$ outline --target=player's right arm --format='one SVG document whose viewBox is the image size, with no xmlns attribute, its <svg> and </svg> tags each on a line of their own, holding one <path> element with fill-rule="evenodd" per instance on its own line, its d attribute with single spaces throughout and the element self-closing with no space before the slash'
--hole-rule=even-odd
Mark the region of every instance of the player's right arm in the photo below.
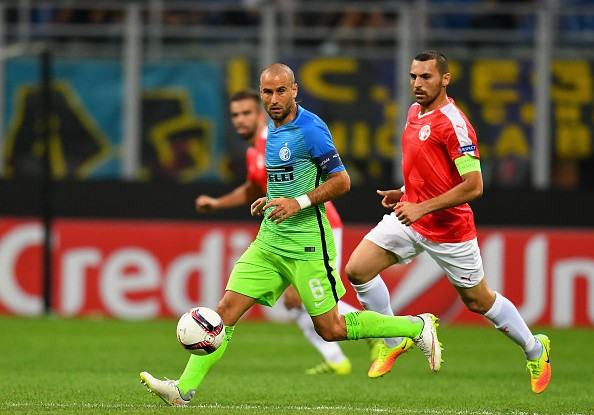
<svg viewBox="0 0 594 415">
<path fill-rule="evenodd" d="M 201 213 L 232 208 L 242 206 L 252 202 L 256 199 L 264 194 L 258 185 L 251 181 L 246 181 L 232 191 L 222 196 L 216 198 L 206 195 L 201 195 L 197 197 L 195 202 L 196 210 Z"/>
<path fill-rule="evenodd" d="M 297 198 L 290 198 L 280 197 L 272 199 L 265 204 L 259 203 L 260 199 L 252 204 L 251 211 L 253 216 L 259 215 L 271 207 L 275 208 L 268 216 L 269 219 L 277 224 L 294 215 L 302 209 L 314 205 L 321 204 L 334 199 L 346 193 L 350 190 L 350 178 L 345 169 L 337 172 L 328 174 L 327 180 L 318 187 L 304 195 Z M 301 198 L 306 198 L 306 205 L 302 205 Z"/>
<path fill-rule="evenodd" d="M 376 190 L 377 194 L 383 198 L 381 202 L 382 206 L 389 209 L 393 209 L 403 196 L 404 192 L 403 193 L 404 186 L 399 189 L 383 190 Z"/>
</svg>

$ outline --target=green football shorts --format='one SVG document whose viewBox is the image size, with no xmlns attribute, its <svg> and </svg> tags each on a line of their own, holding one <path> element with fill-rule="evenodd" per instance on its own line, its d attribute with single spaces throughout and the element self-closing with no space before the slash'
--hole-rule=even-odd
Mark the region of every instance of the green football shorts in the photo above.
<svg viewBox="0 0 594 415">
<path fill-rule="evenodd" d="M 345 294 L 345 289 L 340 278 L 334 269 L 334 260 L 329 260 L 333 270 L 329 277 L 323 260 L 300 260 L 282 256 L 268 251 L 263 250 L 252 243 L 236 263 L 231 273 L 226 290 L 236 292 L 256 299 L 258 303 L 268 306 L 273 306 L 290 283 L 296 288 L 308 313 L 312 316 L 320 315 L 332 309 L 340 298 Z M 335 281 L 335 287 L 333 291 L 330 277 Z"/>
</svg>

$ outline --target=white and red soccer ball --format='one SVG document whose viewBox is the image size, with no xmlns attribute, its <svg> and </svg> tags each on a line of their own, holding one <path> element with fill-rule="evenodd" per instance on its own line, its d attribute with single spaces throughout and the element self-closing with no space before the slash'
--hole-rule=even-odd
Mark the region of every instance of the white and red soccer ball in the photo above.
<svg viewBox="0 0 594 415">
<path fill-rule="evenodd" d="M 212 353 L 221 345 L 224 339 L 225 333 L 224 325 L 220 316 L 213 310 L 206 307 L 196 307 L 181 316 L 177 325 L 177 338 L 182 347 L 193 354 L 200 355 L 204 355 Z"/>
</svg>

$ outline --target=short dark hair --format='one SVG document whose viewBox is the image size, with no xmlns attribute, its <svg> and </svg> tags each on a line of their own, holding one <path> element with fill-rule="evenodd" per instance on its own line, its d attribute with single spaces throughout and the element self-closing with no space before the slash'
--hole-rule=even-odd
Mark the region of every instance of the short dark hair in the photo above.
<svg viewBox="0 0 594 415">
<path fill-rule="evenodd" d="M 260 104 L 260 97 L 259 93 L 253 90 L 241 90 L 231 95 L 229 99 L 230 102 L 241 101 L 241 100 L 250 99 L 254 100 L 257 104 Z"/>
<path fill-rule="evenodd" d="M 434 50 L 427 50 L 422 52 L 421 52 L 414 57 L 414 60 L 423 61 L 436 60 L 436 64 L 439 72 L 442 75 L 449 72 L 448 61 L 447 57 L 442 53 L 438 51 Z"/>
</svg>

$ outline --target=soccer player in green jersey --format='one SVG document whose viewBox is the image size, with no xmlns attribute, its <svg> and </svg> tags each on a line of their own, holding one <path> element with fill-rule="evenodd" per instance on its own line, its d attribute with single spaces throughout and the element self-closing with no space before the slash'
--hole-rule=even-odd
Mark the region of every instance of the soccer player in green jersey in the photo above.
<svg viewBox="0 0 594 415">
<path fill-rule="evenodd" d="M 195 203 L 197 211 L 201 213 L 229 209 L 253 203 L 257 198 L 266 194 L 267 184 L 267 173 L 265 163 L 265 145 L 268 134 L 268 128 L 261 102 L 259 93 L 251 90 L 244 90 L 231 95 L 229 106 L 231 121 L 236 133 L 249 144 L 246 153 L 246 162 L 247 176 L 245 182 L 231 191 L 218 197 L 214 197 L 204 194 L 198 196 Z M 326 342 L 317 333 L 311 319 L 294 287 L 289 285 L 283 295 L 284 304 L 307 340 L 321 355 L 324 360 L 310 368 L 306 369 L 306 373 L 311 375 L 326 374 L 346 375 L 351 373 L 352 369 L 351 361 L 344 353 L 338 342 Z M 343 225 L 338 213 L 330 201 L 324 204 L 335 241 L 336 249 L 335 269 L 340 270 L 340 265 Z M 379 350 L 383 348 L 383 339 L 367 339 L 372 361 L 377 358 Z M 341 300 L 336 304 L 341 314 L 357 311 L 358 309 Z"/>
<path fill-rule="evenodd" d="M 141 381 L 155 394 L 171 406 L 188 405 L 209 370 L 223 355 L 232 337 L 235 325 L 243 314 L 256 303 L 272 306 L 290 284 L 295 287 L 312 319 L 317 332 L 326 341 L 400 337 L 410 338 L 422 351 L 428 360 L 431 370 L 438 371 L 441 366 L 441 346 L 437 338 L 437 317 L 427 313 L 416 316 L 388 316 L 371 311 L 350 312 L 343 316 L 338 313 L 336 304 L 346 291 L 334 267 L 335 248 L 331 230 L 325 213 L 324 202 L 338 197 L 349 191 L 350 179 L 337 152 L 326 124 L 316 115 L 297 105 L 296 100 L 298 89 L 292 69 L 282 64 L 272 64 L 263 71 L 260 77 L 260 95 L 265 108 L 271 119 L 265 154 L 265 161 L 268 177 L 267 196 L 256 200 L 251 206 L 251 214 L 264 216 L 257 238 L 240 258 L 233 269 L 224 294 L 216 309 L 225 324 L 225 341 L 214 353 L 204 356 L 191 356 L 179 380 L 161 380 L 144 371 L 140 375 Z"/>
</svg>

